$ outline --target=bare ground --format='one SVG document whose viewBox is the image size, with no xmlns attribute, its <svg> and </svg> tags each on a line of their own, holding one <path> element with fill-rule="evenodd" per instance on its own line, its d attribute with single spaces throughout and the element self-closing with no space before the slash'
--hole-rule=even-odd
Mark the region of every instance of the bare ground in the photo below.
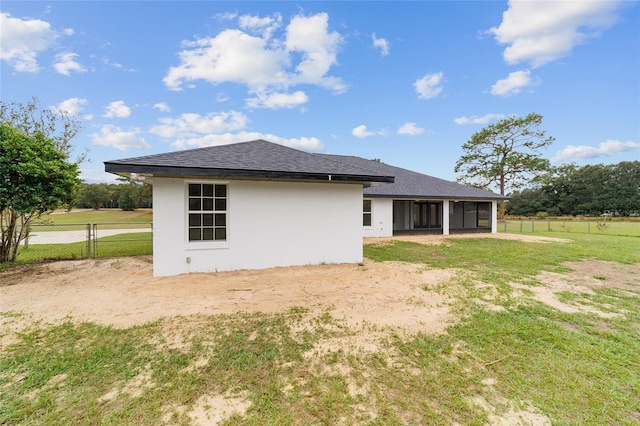
<svg viewBox="0 0 640 426">
<path fill-rule="evenodd" d="M 396 262 L 324 265 L 237 271 L 205 274 L 198 273 L 156 278 L 152 276 L 152 257 L 131 257 L 127 258 L 68 261 L 19 267 L 0 274 L 0 348 L 16 340 L 16 334 L 34 321 L 56 322 L 69 317 L 76 321 L 87 321 L 124 328 L 169 316 L 225 314 L 239 312 L 279 312 L 295 306 L 305 307 L 312 316 L 329 309 L 334 317 L 342 318 L 350 325 L 374 330 L 398 333 L 445 333 L 446 328 L 458 320 L 451 310 L 453 300 L 431 289 L 442 283 L 453 284 L 460 271 L 455 270 L 427 269 L 419 265 Z M 521 297 L 532 297 L 555 308 L 569 312 L 599 312 L 593 306 L 569 304 L 559 300 L 557 292 L 590 293 L 595 287 L 610 286 L 637 294 L 640 290 L 640 271 L 637 265 L 622 265 L 612 262 L 581 262 L 566 265 L 575 272 L 566 274 L 542 273 L 538 278 L 544 284 L 538 287 L 524 286 L 514 283 L 514 292 L 521 292 Z M 239 400 L 219 395 L 209 395 L 197 408 L 190 414 L 195 423 L 203 425 L 216 424 L 220 419 L 220 413 L 246 410 Z M 505 415 L 497 416 L 489 402 L 477 400 L 492 416 L 491 424 L 550 424 L 549 419 L 535 411 L 535 407 L 525 410 L 516 410 L 511 407 Z M 372 332 L 354 335 L 350 341 L 326 342 L 317 351 L 335 347 L 376 351 L 378 338 Z M 440 244 L 455 236 L 406 236 L 399 239 L 428 244 Z M 493 238 L 512 238 L 540 243 L 564 241 L 559 239 L 508 234 L 493 234 Z M 367 239 L 366 243 L 383 243 L 389 239 Z M 604 317 L 625 313 L 600 312 Z M 491 299 L 479 301 L 491 308 Z M 505 405 L 499 398 L 492 403 Z M 486 238 L 487 234 L 477 235 Z"/>
<path fill-rule="evenodd" d="M 442 295 L 422 290 L 424 284 L 431 285 L 450 280 L 455 274 L 456 270 L 426 270 L 420 265 L 396 262 L 379 263 L 366 260 L 361 264 L 335 264 L 212 273 L 195 273 L 169 277 L 152 277 L 152 257 L 124 258 L 66 261 L 18 267 L 0 274 L 0 312 L 21 312 L 35 319 L 47 322 L 61 320 L 65 317 L 123 328 L 168 316 L 196 314 L 218 314 L 244 311 L 278 312 L 297 305 L 315 311 L 329 308 L 336 317 L 344 317 L 352 324 L 370 323 L 379 326 L 388 326 L 412 332 L 422 331 L 432 333 L 442 332 L 453 320 Z M 453 236 L 408 236 L 396 238 L 428 244 L 440 244 Z M 545 242 L 559 239 L 494 233 L 493 238 L 515 238 L 528 241 Z M 389 237 L 365 239 L 369 243 L 389 241 Z M 487 234 L 476 235 L 487 238 Z"/>
</svg>

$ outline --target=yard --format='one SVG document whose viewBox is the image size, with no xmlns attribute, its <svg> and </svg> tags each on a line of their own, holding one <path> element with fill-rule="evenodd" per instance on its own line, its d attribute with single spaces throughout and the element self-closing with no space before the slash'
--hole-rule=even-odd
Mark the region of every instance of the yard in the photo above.
<svg viewBox="0 0 640 426">
<path fill-rule="evenodd" d="M 558 235 L 544 236 L 511 234 L 367 240 L 363 265 L 325 265 L 152 278 L 151 257 L 110 258 L 25 265 L 0 273 L 0 400 L 0 424 L 194 424 L 381 424 L 630 424 L 640 422 L 640 246 L 639 238 L 601 235 Z"/>
</svg>

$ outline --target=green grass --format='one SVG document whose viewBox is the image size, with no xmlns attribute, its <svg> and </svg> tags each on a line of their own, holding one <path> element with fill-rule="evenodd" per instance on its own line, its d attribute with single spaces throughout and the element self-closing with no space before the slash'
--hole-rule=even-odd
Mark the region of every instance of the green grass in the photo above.
<svg viewBox="0 0 640 426">
<path fill-rule="evenodd" d="M 67 212 L 63 210 L 59 210 L 51 214 L 42 216 L 36 222 L 49 222 L 58 225 L 72 224 L 101 223 L 148 223 L 153 221 L 152 209 L 138 209 L 134 211 L 124 211 L 120 209 L 101 209 L 99 210 L 74 210 Z"/>
<path fill-rule="evenodd" d="M 92 252 L 91 257 L 105 257 L 152 255 L 152 232 L 141 232 L 139 233 L 128 233 L 98 238 L 97 243 L 97 256 L 95 251 L 96 247 L 92 244 L 90 248 Z M 22 264 L 35 262 L 43 260 L 72 260 L 76 259 L 87 258 L 87 243 L 85 241 L 76 243 L 60 244 L 30 244 L 28 248 L 21 248 L 18 255 L 17 264 Z"/>
<path fill-rule="evenodd" d="M 557 218 L 552 220 L 540 219 L 531 219 L 527 220 L 513 219 L 507 220 L 506 230 L 504 222 L 498 224 L 498 228 L 500 232 L 522 233 L 529 234 L 533 233 L 543 235 L 547 232 L 603 235 L 618 236 L 631 236 L 640 237 L 640 221 L 611 219 L 603 220 L 601 218 L 583 219 L 573 218 L 563 219 Z"/>
<path fill-rule="evenodd" d="M 505 283 L 515 279 L 525 279 L 534 275 L 543 270 L 554 271 L 561 270 L 563 262 L 593 259 L 612 261 L 628 264 L 640 263 L 640 239 L 633 237 L 619 237 L 604 235 L 572 235 L 569 241 L 562 243 L 532 243 L 514 240 L 487 238 L 451 239 L 442 245 L 423 245 L 418 243 L 398 241 L 387 244 L 378 244 L 364 245 L 364 257 L 377 261 L 402 261 L 414 263 L 421 263 L 434 268 L 459 268 L 474 272 L 481 280 L 493 283 Z M 543 234 L 549 236 L 568 237 L 563 234 Z"/>
<path fill-rule="evenodd" d="M 640 240 L 630 237 L 573 235 L 564 243 L 531 243 L 483 238 L 451 239 L 445 245 L 431 246 L 404 242 L 365 246 L 366 257 L 378 261 L 392 260 L 417 263 L 429 268 L 460 268 L 460 274 L 437 290 L 448 296 L 460 319 L 440 335 L 398 335 L 392 331 L 350 326 L 327 311 L 314 316 L 301 306 L 275 314 L 246 314 L 170 318 L 122 330 L 69 320 L 57 325 L 35 323 L 0 353 L 0 424 L 91 424 L 120 425 L 193 424 L 187 414 L 203 395 L 225 395 L 250 401 L 246 413 L 228 418 L 223 424 L 273 425 L 314 424 L 363 424 L 367 425 L 446 424 L 482 425 L 490 421 L 487 412 L 471 400 L 481 396 L 500 412 L 532 406 L 554 424 L 638 424 L 640 417 L 640 287 L 615 288 L 603 272 L 597 280 L 609 284 L 590 293 L 559 292 L 561 301 L 623 314 L 608 319 L 589 313 L 567 314 L 522 296 L 515 297 L 510 282 L 540 285 L 535 276 L 541 271 L 570 272 L 563 262 L 605 260 L 640 266 Z M 321 342 L 347 340 L 366 333 L 379 336 L 378 350 L 326 349 Z M 478 302 L 478 282 L 493 285 L 502 293 L 495 300 L 502 310 L 488 310 Z M 2 313 L 6 322 L 21 317 L 19 313 Z M 139 393 L 126 393 L 132 382 Z"/>
</svg>

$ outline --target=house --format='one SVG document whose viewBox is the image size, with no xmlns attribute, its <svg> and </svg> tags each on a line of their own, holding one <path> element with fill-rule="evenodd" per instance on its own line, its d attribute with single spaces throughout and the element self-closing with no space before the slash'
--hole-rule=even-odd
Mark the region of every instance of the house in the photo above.
<svg viewBox="0 0 640 426">
<path fill-rule="evenodd" d="M 497 202 L 509 198 L 488 191 L 437 178 L 386 164 L 378 161 L 349 156 L 325 155 L 328 157 L 356 167 L 361 167 L 382 174 L 394 176 L 394 183 L 364 189 L 363 217 L 364 237 L 383 237 L 395 235 L 423 233 L 440 234 L 479 232 L 497 232 Z"/>
<path fill-rule="evenodd" d="M 452 230 L 496 231 L 496 202 L 501 196 L 362 158 L 309 153 L 261 140 L 153 155 L 105 162 L 105 171 L 153 183 L 154 217 L 154 276 L 167 276 L 193 272 L 223 271 L 325 263 L 357 263 L 362 261 L 362 236 L 384 236 L 396 233 L 427 231 L 447 234 Z"/>
</svg>

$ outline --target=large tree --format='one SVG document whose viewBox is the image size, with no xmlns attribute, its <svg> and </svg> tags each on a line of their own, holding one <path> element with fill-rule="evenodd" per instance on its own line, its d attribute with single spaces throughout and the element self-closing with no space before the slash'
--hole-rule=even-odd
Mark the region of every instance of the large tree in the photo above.
<svg viewBox="0 0 640 426">
<path fill-rule="evenodd" d="M 541 157 L 541 150 L 551 144 L 556 139 L 546 135 L 545 131 L 540 129 L 543 116 L 535 113 L 531 113 L 524 117 L 512 116 L 491 124 L 480 131 L 473 134 L 470 140 L 462 146 L 464 153 L 455 165 L 455 172 L 460 174 L 457 181 L 486 189 L 496 187 L 501 195 L 505 195 L 507 189 L 514 190 L 521 187 L 549 169 L 549 161 Z M 501 218 L 504 214 L 504 203 L 501 203 Z"/>
<path fill-rule="evenodd" d="M 59 150 L 55 142 L 39 132 L 29 136 L 6 123 L 0 123 L 0 263 L 15 261 L 18 254 L 20 243 L 28 233 L 30 222 L 44 212 L 56 209 L 61 205 L 70 202 L 80 181 L 78 177 L 78 164 L 69 162 L 67 154 Z"/>
</svg>

